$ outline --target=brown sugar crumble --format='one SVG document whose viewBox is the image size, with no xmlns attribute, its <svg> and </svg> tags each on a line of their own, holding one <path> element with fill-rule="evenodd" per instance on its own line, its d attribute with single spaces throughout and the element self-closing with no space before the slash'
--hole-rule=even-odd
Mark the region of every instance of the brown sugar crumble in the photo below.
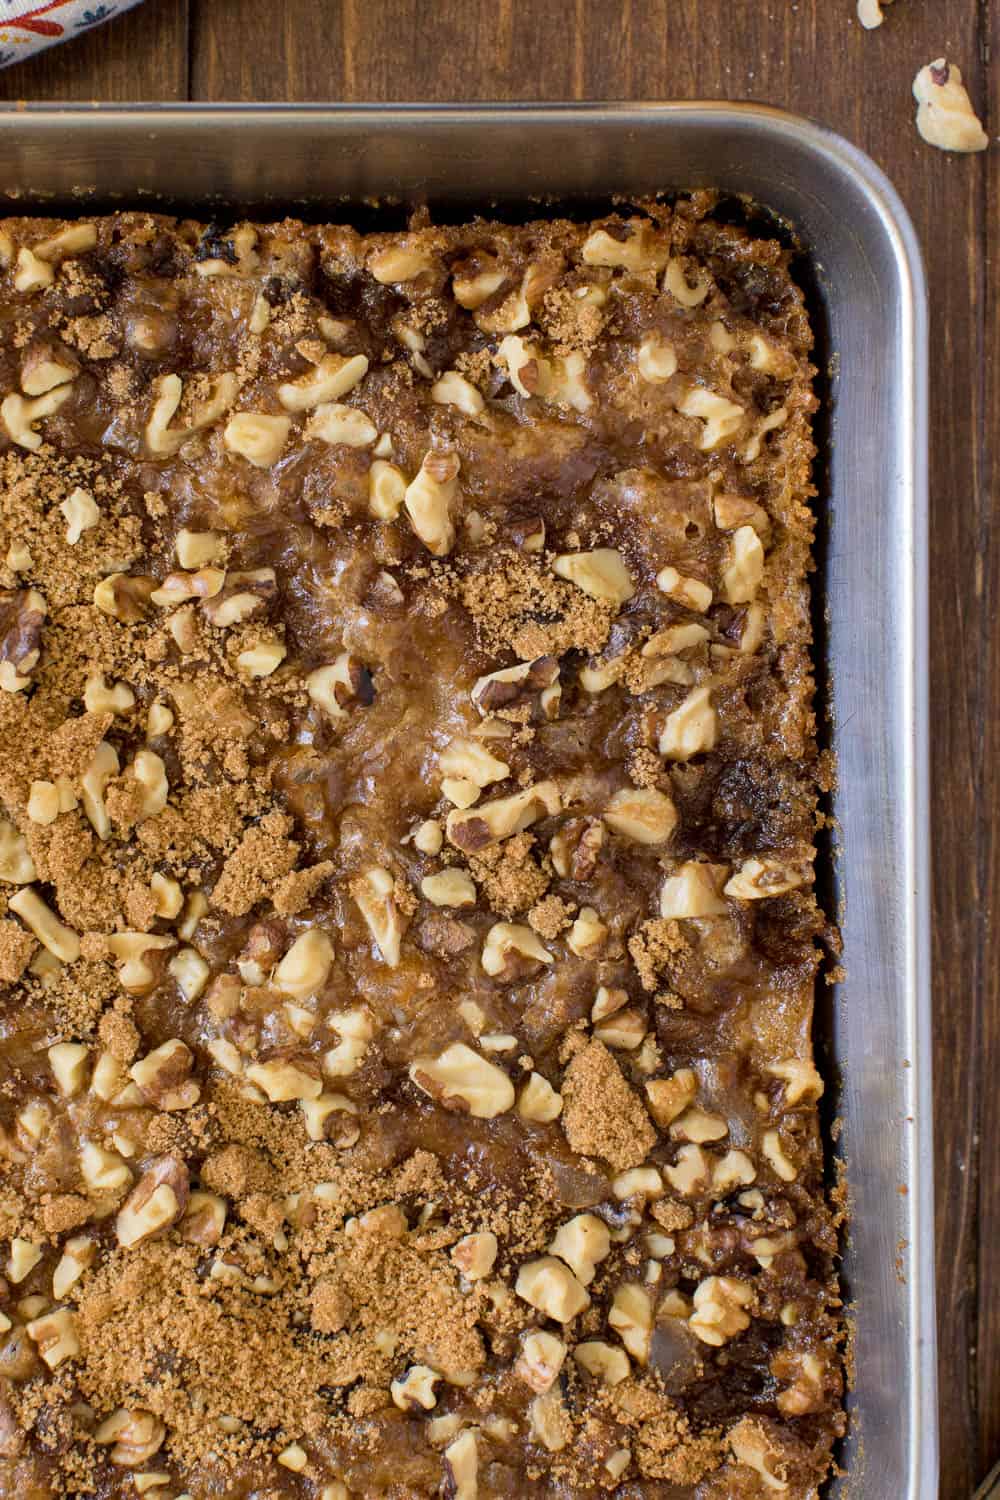
<svg viewBox="0 0 1000 1500">
<path fill-rule="evenodd" d="M 296 223 L 207 225 L 132 212 L 82 222 L 0 221 L 0 1471 L 5 1495 L 198 1500 L 628 1496 L 630 1500 L 816 1500 L 845 1421 L 836 1206 L 827 1197 L 810 1034 L 822 917 L 811 890 L 818 793 L 831 776 L 815 745 L 807 575 L 811 568 L 811 330 L 784 249 L 712 218 L 706 194 L 590 223 L 413 225 L 396 236 Z"/>
</svg>

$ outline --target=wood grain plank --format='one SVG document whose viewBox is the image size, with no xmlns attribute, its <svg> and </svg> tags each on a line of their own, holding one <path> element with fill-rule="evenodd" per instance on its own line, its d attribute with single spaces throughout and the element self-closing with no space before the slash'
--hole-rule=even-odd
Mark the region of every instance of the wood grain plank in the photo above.
<svg viewBox="0 0 1000 1500">
<path fill-rule="evenodd" d="M 985 242 L 982 263 L 984 348 L 982 362 L 984 401 L 976 494 L 983 582 L 982 605 L 983 641 L 988 651 L 988 673 L 984 691 L 983 752 L 981 888 L 983 892 L 982 971 L 983 998 L 979 1049 L 983 1082 L 979 1142 L 978 1340 L 976 1350 L 980 1472 L 1000 1459 L 1000 1146 L 1000 1095 L 995 1084 L 1000 1072 L 1000 915 L 996 895 L 1000 872 L 1000 555 L 994 523 L 996 502 L 990 488 L 1000 453 L 1000 289 L 997 284 L 1000 211 L 1000 151 L 995 144 L 984 161 L 984 223 L 993 230 Z M 989 134 L 995 143 L 1000 117 L 1000 81 L 995 60 L 1000 56 L 1000 12 L 985 0 L 980 7 L 981 34 L 980 58 L 969 82 Z"/>
<path fill-rule="evenodd" d="M 108 22 L 0 72 L 0 101 L 35 100 L 72 101 L 178 101 L 187 99 L 188 73 L 187 31 L 188 23 L 188 0 L 149 0 L 144 4 Z"/>
</svg>

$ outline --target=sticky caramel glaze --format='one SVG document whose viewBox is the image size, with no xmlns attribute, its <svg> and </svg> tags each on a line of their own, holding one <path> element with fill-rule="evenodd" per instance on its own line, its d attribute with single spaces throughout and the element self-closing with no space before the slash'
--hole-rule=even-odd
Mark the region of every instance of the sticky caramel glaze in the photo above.
<svg viewBox="0 0 1000 1500">
<path fill-rule="evenodd" d="M 233 1497 L 597 1496 L 655 1500 L 815 1497 L 843 1423 L 835 1219 L 826 1200 L 811 1045 L 812 994 L 824 921 L 810 890 L 818 786 L 809 631 L 811 332 L 783 250 L 712 220 L 706 194 L 628 220 L 414 228 L 395 238 L 292 223 L 223 229 L 129 213 L 95 221 L 92 246 L 60 248 L 63 224 L 16 218 L 0 228 L 0 597 L 4 610 L 0 840 L 0 1228 L 8 1278 L 0 1291 L 0 1497 L 66 1494 Z M 15 894 L 26 881 L 80 942 L 80 957 L 55 964 Z M 430 453 L 428 510 L 377 502 L 376 461 L 413 483 Z M 160 1180 L 174 1182 L 176 1211 L 130 1244 L 124 1226 Z M 37 1320 L 68 1308 L 76 1347 L 49 1372 Z M 587 1271 L 556 1231 L 586 1213 L 607 1243 Z M 283 959 L 304 934 L 327 934 L 326 961 L 299 987 Z M 82 796 L 100 741 L 118 756 L 103 789 L 104 836 Z M 360 354 L 368 370 L 320 404 L 294 392 Z M 477 708 L 481 677 L 539 659 L 538 686 L 499 686 L 490 709 Z M 250 463 L 229 425 L 237 413 L 262 413 L 273 450 Z M 539 787 L 526 819 L 490 839 L 493 803 Z M 61 504 L 82 487 L 100 518 L 71 545 Z M 191 1191 L 214 1193 L 226 1216 L 220 1234 L 181 1214 Z M 565 1363 L 540 1376 L 528 1356 L 540 1331 L 561 1339 Z M 703 690 L 709 723 L 684 742 L 672 716 Z M 447 874 L 473 893 L 458 906 L 434 904 L 426 879 Z M 188 600 L 149 600 L 168 576 L 202 569 Z M 48 411 L 29 373 L 42 357 L 61 365 Z M 142 750 L 160 758 L 167 802 L 139 784 Z M 60 1293 L 66 1243 L 83 1238 L 87 1268 Z M 30 660 L 30 588 L 47 607 L 38 660 Z M 129 708 L 103 707 L 93 675 L 132 689 Z M 411 1367 L 431 1368 L 432 1406 L 406 1398 Z M 557 1290 L 531 1293 L 531 1266 L 553 1253 Z M 240 588 L 259 594 L 234 621 L 213 612 Z M 66 804 L 51 823 L 36 820 L 41 782 Z M 185 564 L 185 532 L 214 534 L 204 558 Z M 176 374 L 183 399 L 158 426 L 156 406 Z M 51 1046 L 86 1048 L 69 1083 Z M 136 1061 L 182 1041 L 151 1081 Z M 101 1181 L 85 1147 L 116 1153 Z M 115 939 L 145 932 L 134 944 L 139 978 Z M 177 886 L 157 914 L 154 877 Z M 307 1130 L 311 1097 L 335 1101 Z"/>
</svg>

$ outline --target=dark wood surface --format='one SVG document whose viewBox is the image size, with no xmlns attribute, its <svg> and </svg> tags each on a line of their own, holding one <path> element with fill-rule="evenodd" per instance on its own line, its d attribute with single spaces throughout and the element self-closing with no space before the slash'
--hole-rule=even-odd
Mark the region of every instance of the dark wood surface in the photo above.
<svg viewBox="0 0 1000 1500">
<path fill-rule="evenodd" d="M 1000 558 L 992 533 L 994 447 L 1000 431 L 1000 318 L 997 304 L 1000 207 L 999 72 L 988 60 L 1000 56 L 1000 8 L 986 0 L 898 0 L 880 31 L 865 34 L 855 20 L 853 0 L 478 0 L 147 0 L 139 9 L 0 75 L 0 100 L 407 100 L 720 98 L 764 100 L 812 115 L 859 143 L 890 173 L 914 217 L 927 257 L 932 309 L 931 636 L 937 1219 L 943 1500 L 967 1497 L 1000 1454 L 1000 949 L 992 894 L 1000 885 Z M 943 54 L 959 64 L 995 144 L 987 155 L 961 159 L 930 150 L 915 134 L 910 86 L 918 66 Z"/>
</svg>

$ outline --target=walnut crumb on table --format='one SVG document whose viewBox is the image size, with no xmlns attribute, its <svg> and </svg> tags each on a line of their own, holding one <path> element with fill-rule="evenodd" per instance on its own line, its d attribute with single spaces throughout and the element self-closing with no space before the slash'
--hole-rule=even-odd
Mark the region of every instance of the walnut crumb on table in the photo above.
<svg viewBox="0 0 1000 1500">
<path fill-rule="evenodd" d="M 593 222 L 476 223 L 364 236 L 347 226 L 205 225 L 131 212 L 80 223 L 11 218 L 0 224 L 0 1466 L 13 1493 L 187 1498 L 559 1495 L 815 1498 L 844 1425 L 836 1220 L 827 1199 L 809 1030 L 823 919 L 812 893 L 813 828 L 825 768 L 814 743 L 807 580 L 812 535 L 811 330 L 783 248 L 715 220 L 707 194 Z"/>
</svg>

